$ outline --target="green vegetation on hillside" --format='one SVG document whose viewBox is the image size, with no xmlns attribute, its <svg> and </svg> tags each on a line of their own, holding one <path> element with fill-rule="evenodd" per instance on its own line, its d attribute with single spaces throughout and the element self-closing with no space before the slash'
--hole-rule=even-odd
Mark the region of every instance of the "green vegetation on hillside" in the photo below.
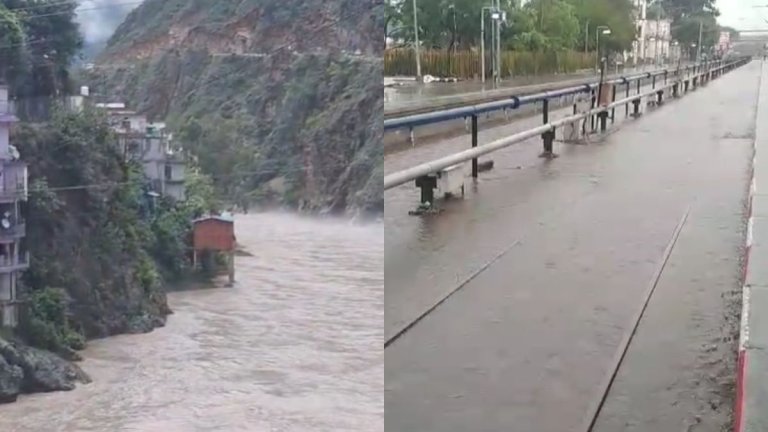
<svg viewBox="0 0 768 432">
<path fill-rule="evenodd" d="M 239 2 L 236 7 L 207 0 L 189 2 L 149 0 L 131 14 L 111 39 L 102 61 L 117 58 L 127 66 L 98 68 L 89 77 L 97 92 L 120 96 L 133 107 L 157 119 L 164 119 L 176 133 L 177 141 L 198 160 L 202 171 L 213 177 L 216 191 L 232 204 L 279 206 L 315 213 L 374 215 L 383 212 L 381 126 L 383 106 L 381 39 L 373 30 L 383 16 L 383 4 L 371 11 L 370 5 L 354 0 L 338 0 L 333 2 L 256 0 Z M 193 43 L 156 46 L 152 58 L 130 58 L 130 46 L 148 40 L 182 22 L 193 29 Z M 220 42 L 234 40 L 236 26 L 223 26 L 208 18 L 213 14 L 226 22 L 238 22 L 251 36 L 245 55 L 210 50 L 228 48 Z M 155 14 L 166 22 L 155 28 L 140 18 Z M 291 33 L 302 37 L 290 40 Z"/>
<path fill-rule="evenodd" d="M 68 68 L 72 60 L 82 47 L 82 37 L 74 19 L 77 3 L 52 0 L 0 0 L 0 79 L 4 79 L 10 84 L 15 95 L 20 97 L 53 95 L 68 90 L 70 85 Z"/>
<path fill-rule="evenodd" d="M 145 331 L 162 324 L 169 311 L 165 297 L 165 284 L 183 276 L 189 268 L 188 239 L 192 218 L 201 214 L 212 203 L 192 189 L 189 199 L 181 203 L 156 202 L 150 195 L 140 167 L 124 162 L 113 135 L 102 113 L 88 110 L 81 114 L 58 113 L 50 124 L 24 125 L 12 137 L 18 143 L 22 157 L 29 165 L 32 181 L 27 213 L 27 240 L 31 256 L 31 267 L 24 273 L 22 294 L 29 302 L 20 335 L 35 345 L 60 352 L 81 347 L 83 337 L 96 337 L 125 332 Z"/>
</svg>

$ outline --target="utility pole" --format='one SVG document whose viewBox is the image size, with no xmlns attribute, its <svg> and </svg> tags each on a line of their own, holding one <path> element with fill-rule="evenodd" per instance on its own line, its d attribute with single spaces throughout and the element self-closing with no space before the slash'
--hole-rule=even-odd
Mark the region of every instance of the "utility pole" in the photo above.
<svg viewBox="0 0 768 432">
<path fill-rule="evenodd" d="M 656 21 L 655 36 L 656 38 L 654 46 L 654 62 L 657 68 L 661 63 L 661 57 L 659 53 L 660 49 L 658 48 L 663 47 L 662 33 L 660 27 L 661 21 L 661 17 L 663 10 L 659 5 L 656 5 Z"/>
<path fill-rule="evenodd" d="M 416 79 L 419 83 L 421 80 L 421 75 L 420 48 L 418 25 L 417 16 L 417 0 L 413 0 L 414 27 L 415 44 L 414 48 L 416 60 L 417 73 Z"/>
<path fill-rule="evenodd" d="M 485 81 L 485 65 L 486 61 L 485 56 L 485 29 L 484 22 L 485 8 L 481 8 L 481 56 L 480 60 L 481 64 L 481 82 L 484 83 Z"/>
<path fill-rule="evenodd" d="M 697 64 L 700 60 L 701 52 L 702 39 L 703 21 L 702 22 L 700 18 L 699 27 L 698 43 L 697 48 L 696 60 Z"/>
<path fill-rule="evenodd" d="M 585 25 L 585 39 L 584 44 L 585 42 L 584 50 L 584 54 L 586 55 L 588 54 L 588 50 L 589 30 L 589 22 L 588 19 Z"/>
<path fill-rule="evenodd" d="M 500 35 L 502 14 L 500 6 L 500 0 L 496 0 L 496 4 L 498 16 L 498 18 L 496 21 L 497 30 L 496 37 L 497 37 L 496 44 L 497 66 L 497 83 L 501 82 L 500 81 L 502 69 L 501 64 L 501 52 Z"/>
</svg>

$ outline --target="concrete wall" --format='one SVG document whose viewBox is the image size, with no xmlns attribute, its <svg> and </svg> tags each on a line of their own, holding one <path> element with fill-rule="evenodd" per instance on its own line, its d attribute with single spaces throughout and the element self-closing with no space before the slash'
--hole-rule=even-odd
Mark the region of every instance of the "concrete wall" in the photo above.
<svg viewBox="0 0 768 432">
<path fill-rule="evenodd" d="M 0 123 L 0 155 L 8 154 L 9 144 L 9 125 L 4 123 Z M 10 109 L 8 99 L 8 90 L 6 87 L 0 86 L 0 115 L 5 114 L 10 114 Z"/>
<path fill-rule="evenodd" d="M 185 197 L 185 189 L 183 183 L 167 183 L 165 186 L 165 195 L 172 197 L 177 200 L 183 200 Z"/>
<path fill-rule="evenodd" d="M 183 181 L 185 178 L 185 164 L 177 162 L 174 162 L 170 164 L 172 168 L 171 172 L 171 176 L 170 181 Z"/>
</svg>

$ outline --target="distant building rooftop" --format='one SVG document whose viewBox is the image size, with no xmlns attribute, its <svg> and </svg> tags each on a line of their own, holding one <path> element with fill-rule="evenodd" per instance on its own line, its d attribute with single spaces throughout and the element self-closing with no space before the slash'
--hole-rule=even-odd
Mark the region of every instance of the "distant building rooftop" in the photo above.
<svg viewBox="0 0 768 432">
<path fill-rule="evenodd" d="M 125 103 L 120 103 L 114 102 L 116 103 L 98 103 L 97 102 L 96 107 L 101 108 L 105 108 L 110 110 L 119 109 L 125 109 L 126 107 Z"/>
<path fill-rule="evenodd" d="M 206 216 L 193 220 L 193 223 L 203 222 L 209 220 L 215 220 L 223 222 L 232 223 L 235 221 L 232 215 L 228 213 L 224 213 L 221 215 L 212 215 Z"/>
</svg>

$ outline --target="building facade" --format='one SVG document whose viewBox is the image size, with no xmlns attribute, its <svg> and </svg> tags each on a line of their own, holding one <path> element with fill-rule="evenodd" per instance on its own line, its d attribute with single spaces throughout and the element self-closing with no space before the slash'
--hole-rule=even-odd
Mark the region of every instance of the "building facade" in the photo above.
<svg viewBox="0 0 768 432">
<path fill-rule="evenodd" d="M 676 61 L 679 57 L 679 48 L 672 38 L 671 31 L 672 20 L 659 18 L 655 19 L 649 19 L 647 15 L 647 0 L 635 0 L 635 17 L 636 35 L 630 55 L 636 64 L 657 64 L 661 65 L 670 61 Z"/>
<path fill-rule="evenodd" d="M 717 50 L 718 54 L 722 56 L 727 53 L 730 49 L 731 43 L 730 36 L 730 32 L 726 31 L 722 31 L 724 32 L 720 32 L 718 41 Z"/>
<path fill-rule="evenodd" d="M 20 210 L 20 204 L 28 199 L 28 176 L 27 165 L 19 159 L 19 153 L 10 143 L 10 130 L 12 125 L 19 120 L 11 113 L 8 95 L 8 90 L 6 86 L 0 85 L 0 327 L 7 328 L 15 328 L 18 323 L 18 308 L 19 302 L 17 290 L 18 281 L 22 272 L 29 267 L 29 255 L 24 239 L 26 232 L 24 219 Z"/>
</svg>

